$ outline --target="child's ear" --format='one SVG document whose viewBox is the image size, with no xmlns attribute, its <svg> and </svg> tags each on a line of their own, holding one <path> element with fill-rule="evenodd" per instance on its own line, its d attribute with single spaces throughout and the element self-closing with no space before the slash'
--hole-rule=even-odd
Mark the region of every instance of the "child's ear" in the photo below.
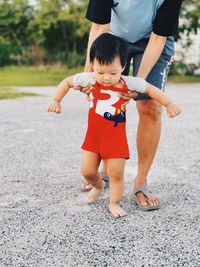
<svg viewBox="0 0 200 267">
<path fill-rule="evenodd" d="M 90 62 L 92 69 L 94 69 L 94 62 Z"/>
<path fill-rule="evenodd" d="M 92 63 L 90 60 L 90 64 L 86 67 L 88 68 L 85 68 L 85 71 L 89 72 L 93 72 L 94 70 L 93 66 L 94 67 L 93 61 Z"/>
</svg>

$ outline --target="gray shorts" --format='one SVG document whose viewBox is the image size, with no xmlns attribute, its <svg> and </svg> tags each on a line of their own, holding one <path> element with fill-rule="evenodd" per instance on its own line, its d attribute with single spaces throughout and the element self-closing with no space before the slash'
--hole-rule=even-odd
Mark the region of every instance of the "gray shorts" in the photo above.
<svg viewBox="0 0 200 267">
<path fill-rule="evenodd" d="M 164 91 L 164 89 L 167 78 L 171 64 L 173 60 L 174 54 L 174 41 L 173 37 L 168 37 L 166 43 L 166 44 L 160 57 L 150 72 L 146 80 L 150 83 Z M 123 73 L 124 75 L 128 75 L 131 65 L 133 68 L 133 76 L 136 76 L 139 68 L 140 64 L 142 58 L 149 39 L 144 39 L 134 43 L 130 43 L 129 46 L 129 59 L 125 69 Z M 139 95 L 134 99 L 137 100 L 150 99 L 150 98 L 147 94 L 143 94 L 139 93 Z M 130 63 L 133 58 L 133 64 Z"/>
</svg>

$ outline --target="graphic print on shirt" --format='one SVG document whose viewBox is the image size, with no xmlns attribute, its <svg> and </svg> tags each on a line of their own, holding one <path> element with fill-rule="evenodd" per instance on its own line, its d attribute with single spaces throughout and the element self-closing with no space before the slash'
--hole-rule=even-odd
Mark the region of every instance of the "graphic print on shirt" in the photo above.
<svg viewBox="0 0 200 267">
<path fill-rule="evenodd" d="M 100 92 L 100 94 L 105 94 L 110 96 L 110 98 L 108 99 L 98 99 L 96 105 L 95 112 L 103 117 L 107 120 L 115 122 L 114 123 L 114 127 L 117 127 L 118 123 L 122 123 L 126 121 L 126 115 L 125 108 L 120 106 L 120 99 L 118 95 L 118 92 L 114 91 L 101 89 Z M 93 103 L 91 103 L 90 107 L 93 107 Z"/>
<path fill-rule="evenodd" d="M 125 114 L 126 116 L 125 109 L 121 110 L 118 110 L 119 114 L 115 115 L 110 114 L 112 113 L 106 112 L 104 114 L 104 118 L 108 120 L 113 121 L 115 122 L 114 127 L 117 127 L 118 123 L 121 122 L 125 122 L 126 119 Z"/>
</svg>

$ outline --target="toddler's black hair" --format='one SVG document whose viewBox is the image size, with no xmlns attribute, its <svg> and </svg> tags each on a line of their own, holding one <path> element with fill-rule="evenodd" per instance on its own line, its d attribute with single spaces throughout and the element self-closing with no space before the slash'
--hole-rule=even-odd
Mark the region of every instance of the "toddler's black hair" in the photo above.
<svg viewBox="0 0 200 267">
<path fill-rule="evenodd" d="M 95 58 L 99 63 L 100 64 L 107 65 L 112 63 L 116 57 L 119 57 L 122 67 L 126 65 L 128 57 L 128 45 L 126 41 L 109 33 L 103 33 L 96 39 L 95 40 L 92 45 L 90 51 L 90 62 L 93 63 Z"/>
</svg>

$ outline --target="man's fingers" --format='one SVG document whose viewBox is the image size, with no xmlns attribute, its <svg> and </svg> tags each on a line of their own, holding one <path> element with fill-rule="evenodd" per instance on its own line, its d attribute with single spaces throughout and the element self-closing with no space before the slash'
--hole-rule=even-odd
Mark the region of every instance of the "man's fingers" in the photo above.
<svg viewBox="0 0 200 267">
<path fill-rule="evenodd" d="M 128 93 L 119 92 L 121 93 L 119 93 L 120 97 L 121 99 L 122 97 L 122 99 L 127 101 L 132 99 L 138 96 L 138 93 L 136 92 L 128 91 Z"/>
<path fill-rule="evenodd" d="M 91 97 L 90 99 L 89 95 L 87 95 L 86 98 L 88 101 L 91 101 Z"/>
<path fill-rule="evenodd" d="M 127 104 L 129 104 L 130 100 L 126 101 L 121 105 L 122 108 L 126 107 Z"/>
<path fill-rule="evenodd" d="M 81 91 L 86 94 L 89 95 L 94 88 L 93 85 L 89 85 L 85 87 L 83 87 Z"/>
<path fill-rule="evenodd" d="M 126 100 L 124 101 L 128 101 L 132 99 L 133 98 L 132 95 L 121 93 L 119 95 L 121 99 Z"/>
<path fill-rule="evenodd" d="M 73 89 L 77 90 L 82 91 L 82 87 L 78 86 L 74 86 Z"/>
<path fill-rule="evenodd" d="M 74 87 L 75 90 L 79 90 L 79 91 L 88 95 L 89 95 L 94 88 L 94 86 L 90 84 L 85 87 L 82 87 L 78 86 Z"/>
<path fill-rule="evenodd" d="M 93 89 L 94 88 L 93 85 L 87 85 L 86 87 L 82 87 L 78 86 L 72 87 L 76 90 L 78 90 L 84 93 L 89 94 Z"/>
<path fill-rule="evenodd" d="M 126 101 L 129 101 L 131 98 L 128 96 L 124 96 L 126 95 L 119 94 L 120 98 Z"/>
</svg>

